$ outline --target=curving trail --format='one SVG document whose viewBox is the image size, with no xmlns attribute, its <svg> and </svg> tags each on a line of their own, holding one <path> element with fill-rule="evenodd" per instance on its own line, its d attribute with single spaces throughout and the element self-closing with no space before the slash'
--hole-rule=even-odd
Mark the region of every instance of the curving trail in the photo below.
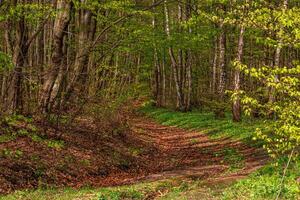
<svg viewBox="0 0 300 200">
<path fill-rule="evenodd" d="M 74 125 L 57 130 L 50 128 L 43 132 L 43 138 L 64 140 L 63 148 L 52 148 L 45 144 L 45 141 L 36 141 L 27 136 L 21 136 L 6 142 L 0 143 L 0 151 L 8 149 L 12 152 L 23 151 L 22 157 L 0 155 L 0 193 L 10 193 L 17 190 L 38 188 L 42 179 L 43 184 L 59 187 L 70 187 L 79 188 L 87 185 L 97 187 L 122 185 L 136 183 L 142 181 L 152 181 L 178 177 L 202 180 L 210 185 L 218 182 L 227 183 L 242 178 L 261 167 L 268 161 L 268 157 L 263 150 L 248 146 L 239 141 L 235 141 L 229 138 L 213 139 L 202 133 L 194 131 L 189 131 L 174 127 L 160 125 L 153 120 L 139 114 L 130 114 L 128 118 L 129 128 L 116 134 L 112 133 L 104 134 L 103 126 L 98 127 L 96 122 L 88 118 L 79 118 Z"/>
<path fill-rule="evenodd" d="M 205 180 L 209 183 L 224 182 L 233 181 L 244 177 L 266 164 L 268 157 L 263 150 L 248 146 L 239 141 L 235 141 L 228 138 L 216 139 L 212 139 L 200 132 L 184 130 L 180 128 L 161 125 L 150 119 L 143 116 L 135 116 L 130 120 L 132 125 L 133 134 L 142 141 L 151 143 L 158 151 L 154 154 L 149 155 L 147 166 L 153 166 L 155 172 L 147 175 L 139 179 L 150 180 L 150 181 L 177 177 L 184 177 Z M 234 170 L 230 169 L 234 166 Z"/>
</svg>

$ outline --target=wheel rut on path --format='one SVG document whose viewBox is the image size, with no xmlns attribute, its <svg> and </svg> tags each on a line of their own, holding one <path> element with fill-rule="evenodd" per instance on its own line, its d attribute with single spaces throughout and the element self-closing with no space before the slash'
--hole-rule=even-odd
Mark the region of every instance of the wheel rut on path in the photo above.
<svg viewBox="0 0 300 200">
<path fill-rule="evenodd" d="M 142 116 L 138 116 L 131 119 L 131 127 L 134 135 L 142 141 L 146 141 L 152 144 L 158 151 L 149 157 L 147 165 L 157 168 L 156 172 L 138 179 L 141 180 L 154 181 L 164 179 L 180 177 L 204 180 L 211 183 L 231 181 L 245 177 L 250 173 L 265 165 L 268 161 L 268 156 L 262 149 L 251 147 L 239 141 L 228 138 L 213 139 L 205 134 L 198 131 L 190 131 L 175 127 L 162 125 L 149 118 Z"/>
</svg>

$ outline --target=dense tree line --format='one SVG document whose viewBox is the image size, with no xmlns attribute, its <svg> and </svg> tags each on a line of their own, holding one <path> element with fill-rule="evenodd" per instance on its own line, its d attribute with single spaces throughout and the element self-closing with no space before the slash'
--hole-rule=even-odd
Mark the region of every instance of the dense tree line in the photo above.
<svg viewBox="0 0 300 200">
<path fill-rule="evenodd" d="M 104 1 L 88 0 L 58 0 L 54 1 L 42 0 L 3 0 L 0 5 L 0 67 L 1 111 L 10 113 L 33 114 L 67 110 L 96 99 L 116 97 L 130 88 L 136 91 L 149 91 L 156 105 L 160 107 L 172 107 L 180 111 L 189 111 L 193 108 L 208 108 L 214 112 L 217 117 L 224 117 L 226 109 L 232 111 L 234 121 L 240 121 L 243 108 L 255 117 L 265 115 L 271 118 L 278 118 L 275 104 L 285 98 L 285 94 L 280 94 L 278 86 L 282 76 L 277 69 L 294 69 L 299 63 L 300 17 L 299 2 L 295 0 L 266 1 L 258 0 L 208 0 L 204 1 L 194 0 L 149 0 L 145 1 L 125 0 L 108 0 Z M 249 111 L 250 103 L 260 104 L 259 111 L 257 106 Z M 293 91 L 299 94 L 298 78 Z M 260 77 L 263 68 L 269 75 Z M 299 73 L 291 73 L 293 78 L 299 77 Z M 299 97 L 294 95 L 295 103 L 299 103 Z M 261 109 L 264 105 L 270 105 L 267 110 Z M 300 126 L 294 124 L 298 131 Z M 245 94 L 251 97 L 246 99 Z"/>
<path fill-rule="evenodd" d="M 130 63 L 135 66 L 140 62 L 137 54 L 119 53 L 118 48 L 126 46 L 124 38 L 128 35 L 126 29 L 132 29 L 129 18 L 141 15 L 133 2 L 127 1 L 109 1 L 101 3 L 94 1 L 67 1 L 63 0 L 53 1 L 28 1 L 4 1 L 1 5 L 1 62 L 3 66 L 1 76 L 1 100 L 2 110 L 11 113 L 24 113 L 40 112 L 47 113 L 58 109 L 64 109 L 69 102 L 77 102 L 96 95 L 99 90 L 112 87 L 117 84 L 121 88 L 135 79 L 134 69 L 127 70 L 118 66 Z M 151 9 L 146 7 L 140 9 Z"/>
</svg>

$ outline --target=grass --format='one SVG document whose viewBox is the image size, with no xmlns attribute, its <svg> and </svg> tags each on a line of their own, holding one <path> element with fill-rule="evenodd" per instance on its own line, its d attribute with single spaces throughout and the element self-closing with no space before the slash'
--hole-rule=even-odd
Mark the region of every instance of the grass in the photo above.
<svg viewBox="0 0 300 200">
<path fill-rule="evenodd" d="M 230 187 L 226 188 L 222 194 L 222 199 L 227 200 L 235 199 L 246 200 L 256 200 L 275 199 L 280 189 L 280 184 L 282 177 L 283 169 L 286 163 L 286 158 L 283 158 L 278 160 L 278 161 L 268 165 L 254 173 L 250 175 L 247 179 L 241 180 L 236 183 Z M 299 183 L 295 180 L 300 177 L 300 160 L 293 162 L 284 178 L 284 184 L 282 185 L 282 189 L 281 194 L 279 198 L 281 200 L 285 199 L 287 200 L 300 199 L 300 188 Z"/>
<path fill-rule="evenodd" d="M 8 134 L 3 134 L 5 135 L 0 135 L 0 143 L 3 143 L 15 140 L 17 138 L 15 136 Z"/>
<path fill-rule="evenodd" d="M 67 189 L 50 189 L 44 190 L 46 189 L 30 190 L 18 191 L 12 194 L 5 196 L 0 196 L 0 200 L 70 200 L 79 199 L 83 200 L 88 199 L 97 199 L 97 193 L 95 190 L 91 189 L 84 189 L 76 190 L 69 188 L 65 188 Z"/>
<path fill-rule="evenodd" d="M 16 151 L 6 148 L 2 149 L 1 149 L 0 153 L 0 157 L 11 158 L 17 159 L 21 157 L 22 157 L 23 153 L 21 150 L 14 150 Z"/>
<path fill-rule="evenodd" d="M 240 169 L 244 167 L 244 159 L 243 155 L 236 150 L 237 149 L 232 148 L 228 147 L 230 148 L 225 148 L 218 152 L 216 152 L 215 156 L 223 156 L 224 158 L 224 163 L 225 161 L 228 165 L 229 163 L 229 172 L 232 172 Z"/>
<path fill-rule="evenodd" d="M 200 112 L 196 110 L 187 113 L 177 112 L 162 108 L 157 108 L 150 106 L 143 106 L 139 111 L 154 119 L 160 123 L 164 125 L 174 126 L 191 130 L 195 130 L 200 131 L 207 134 L 212 138 L 220 138 L 229 137 L 235 139 L 247 141 L 247 143 L 252 143 L 252 138 L 254 135 L 254 130 L 257 128 L 261 128 L 264 123 L 260 120 L 247 119 L 239 123 L 232 122 L 230 114 L 226 113 L 226 118 L 222 119 L 215 119 L 213 112 Z"/>
<path fill-rule="evenodd" d="M 194 138 L 190 140 L 191 144 L 197 144 L 198 142 L 199 141 L 195 138 Z"/>
<path fill-rule="evenodd" d="M 138 147 L 129 147 L 128 149 L 131 154 L 131 155 L 136 156 L 138 156 L 143 153 L 143 149 Z"/>
<path fill-rule="evenodd" d="M 159 181 L 148 183 L 141 183 L 129 186 L 125 186 L 105 188 L 96 189 L 90 188 L 84 188 L 79 190 L 75 190 L 70 188 L 62 189 L 39 189 L 34 191 L 28 190 L 22 191 L 18 191 L 12 194 L 5 196 L 0 196 L 0 200 L 69 200 L 73 199 L 88 200 L 114 200 L 131 199 L 140 200 L 148 198 L 155 197 L 159 199 L 171 200 L 185 192 L 197 188 L 200 183 L 198 182 L 190 182 L 177 179 L 168 179 L 170 180 Z"/>
<path fill-rule="evenodd" d="M 46 140 L 45 142 L 49 148 L 59 149 L 63 148 L 65 144 L 64 145 L 64 141 L 58 140 Z"/>
</svg>

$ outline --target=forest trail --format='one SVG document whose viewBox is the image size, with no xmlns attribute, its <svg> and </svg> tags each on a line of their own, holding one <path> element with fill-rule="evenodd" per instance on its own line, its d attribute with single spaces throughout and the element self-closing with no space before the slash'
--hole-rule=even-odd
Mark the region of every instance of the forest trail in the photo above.
<svg viewBox="0 0 300 200">
<path fill-rule="evenodd" d="M 250 147 L 240 141 L 236 141 L 229 138 L 216 139 L 212 139 L 207 135 L 197 131 L 188 131 L 180 128 L 161 125 L 153 120 L 143 116 L 134 116 L 131 120 L 132 129 L 136 137 L 145 142 L 151 143 L 157 150 L 156 154 L 149 155 L 147 165 L 161 170 L 141 178 L 143 180 L 152 181 L 177 177 L 197 179 L 204 180 L 208 183 L 225 183 L 246 177 L 250 173 L 265 165 L 268 160 L 266 153 L 261 149 Z"/>
<path fill-rule="evenodd" d="M 124 130 L 105 134 L 105 129 L 98 127 L 96 122 L 88 118 L 78 118 L 72 126 L 62 127 L 58 130 L 48 127 L 42 135 L 38 136 L 41 132 L 34 133 L 26 132 L 26 135 L 21 135 L 0 144 L 0 149 L 9 153 L 0 156 L 0 193 L 10 193 L 16 190 L 29 189 L 34 189 L 40 186 L 41 176 L 43 180 L 43 185 L 51 185 L 61 187 L 70 187 L 79 188 L 87 185 L 95 187 L 104 187 L 126 185 L 142 182 L 148 182 L 173 178 L 183 178 L 202 180 L 209 184 L 220 183 L 228 183 L 244 177 L 264 165 L 269 159 L 262 149 L 250 147 L 243 143 L 229 138 L 213 139 L 209 136 L 200 132 L 184 130 L 176 127 L 164 126 L 147 117 L 138 113 L 127 114 L 128 127 Z M 49 144 L 62 144 L 57 141 L 63 141 L 62 146 L 49 147 Z M 23 122 L 19 131 L 25 131 Z M 17 152 L 22 152 L 22 156 L 17 156 Z M 15 131 L 19 130 L 15 126 Z"/>
</svg>

